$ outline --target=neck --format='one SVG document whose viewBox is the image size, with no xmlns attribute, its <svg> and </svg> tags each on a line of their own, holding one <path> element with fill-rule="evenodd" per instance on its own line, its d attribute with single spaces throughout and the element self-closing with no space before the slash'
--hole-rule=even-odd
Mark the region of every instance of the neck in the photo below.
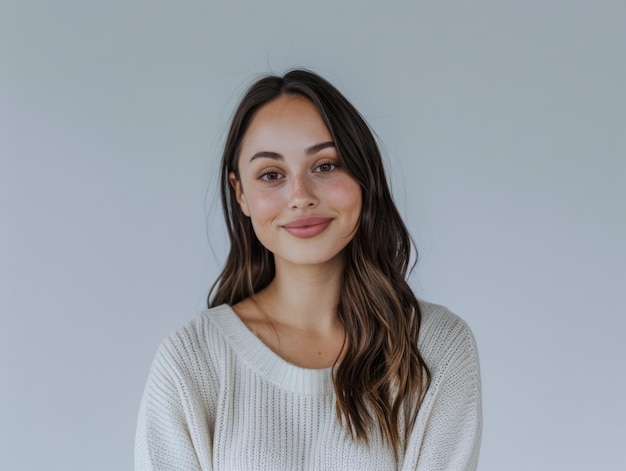
<svg viewBox="0 0 626 471">
<path fill-rule="evenodd" d="M 343 260 L 340 256 L 323 265 L 292 266 L 276 259 L 276 274 L 269 286 L 257 295 L 256 300 L 272 319 L 272 321 L 304 331 L 321 332 L 333 330 L 338 327 L 337 310 L 343 273 Z"/>
</svg>

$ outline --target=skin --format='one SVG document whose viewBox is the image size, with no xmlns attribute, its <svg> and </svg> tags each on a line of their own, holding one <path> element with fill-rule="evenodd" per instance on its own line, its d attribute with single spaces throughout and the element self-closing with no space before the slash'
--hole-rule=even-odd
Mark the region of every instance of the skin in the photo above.
<svg viewBox="0 0 626 471">
<path fill-rule="evenodd" d="M 331 135 L 314 105 L 303 97 L 283 95 L 258 110 L 244 136 L 238 163 L 239 179 L 231 173 L 230 180 L 243 213 L 251 219 L 255 233 L 262 244 L 275 255 L 276 276 L 266 289 L 234 306 L 234 310 L 249 328 L 270 348 L 287 361 L 304 368 L 328 368 L 340 359 L 343 346 L 344 332 L 337 318 L 337 309 L 343 269 L 342 252 L 357 230 L 362 204 L 361 190 L 357 181 L 341 167 Z"/>
</svg>

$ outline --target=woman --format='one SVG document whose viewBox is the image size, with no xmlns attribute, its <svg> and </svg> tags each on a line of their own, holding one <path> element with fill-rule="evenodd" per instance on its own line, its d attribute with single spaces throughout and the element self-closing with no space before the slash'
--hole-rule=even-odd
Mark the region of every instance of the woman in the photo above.
<svg viewBox="0 0 626 471">
<path fill-rule="evenodd" d="M 222 199 L 231 245 L 226 264 L 209 297 L 209 309 L 165 340 L 155 358 L 140 409 L 136 445 L 136 469 L 143 470 L 468 470 L 476 468 L 481 429 L 480 383 L 476 346 L 467 325 L 443 307 L 418 301 L 405 280 L 410 258 L 410 237 L 392 201 L 377 144 L 365 121 L 345 98 L 324 79 L 306 70 L 293 70 L 283 77 L 267 76 L 251 86 L 235 112 L 225 146 L 222 163 Z"/>
</svg>

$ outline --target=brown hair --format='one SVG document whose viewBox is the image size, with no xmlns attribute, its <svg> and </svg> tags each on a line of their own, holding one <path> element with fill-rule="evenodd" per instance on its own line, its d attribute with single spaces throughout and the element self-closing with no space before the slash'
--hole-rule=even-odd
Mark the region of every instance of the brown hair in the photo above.
<svg viewBox="0 0 626 471">
<path fill-rule="evenodd" d="M 348 428 L 353 437 L 367 441 L 371 427 L 376 426 L 397 454 L 400 444 L 412 428 L 425 393 L 430 384 L 431 374 L 418 349 L 418 337 L 421 321 L 420 306 L 406 280 L 411 251 L 410 236 L 393 202 L 388 186 L 378 145 L 365 120 L 340 92 L 323 78 L 307 70 L 292 70 L 282 77 L 270 76 L 260 79 L 249 88 L 235 112 L 225 144 L 221 166 L 221 186 L 222 204 L 231 245 L 224 269 L 210 291 L 208 303 L 210 307 L 225 303 L 233 305 L 253 295 L 268 285 L 275 275 L 274 256 L 256 238 L 250 220 L 241 211 L 228 178 L 230 171 L 238 178 L 237 162 L 243 137 L 256 111 L 262 106 L 284 94 L 303 96 L 316 106 L 333 138 L 341 164 L 358 182 L 362 191 L 362 211 L 356 235 L 344 250 L 345 265 L 337 315 L 346 332 L 346 352 L 342 361 L 334 368 L 333 377 L 339 418 Z M 405 427 L 405 436 L 401 435 L 401 422 Z"/>
</svg>

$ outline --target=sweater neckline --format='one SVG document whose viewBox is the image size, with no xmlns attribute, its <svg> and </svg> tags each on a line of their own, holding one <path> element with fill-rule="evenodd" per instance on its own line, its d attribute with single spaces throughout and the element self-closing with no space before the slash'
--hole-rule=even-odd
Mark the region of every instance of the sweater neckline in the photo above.
<svg viewBox="0 0 626 471">
<path fill-rule="evenodd" d="M 334 394 L 334 389 L 332 379 L 332 368 L 314 369 L 304 368 L 288 362 L 273 351 L 254 334 L 237 315 L 229 305 L 224 304 L 212 309 L 210 317 L 221 331 L 237 355 L 256 373 L 283 389 L 304 394 Z"/>
</svg>

